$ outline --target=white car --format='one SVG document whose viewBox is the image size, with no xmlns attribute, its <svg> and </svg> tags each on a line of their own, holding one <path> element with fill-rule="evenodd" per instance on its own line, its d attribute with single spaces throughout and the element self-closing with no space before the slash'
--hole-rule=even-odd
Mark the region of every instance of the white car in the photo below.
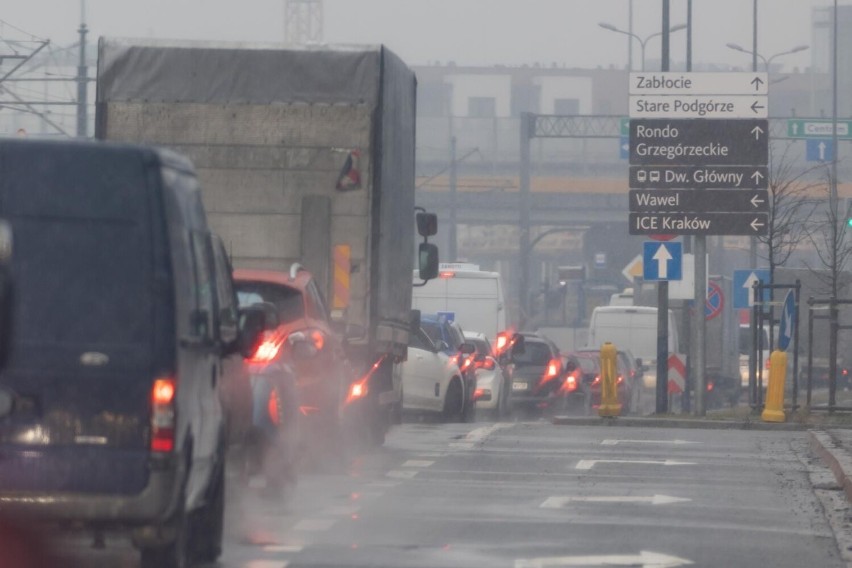
<svg viewBox="0 0 852 568">
<path fill-rule="evenodd" d="M 459 367 L 445 353 L 441 352 L 421 329 L 410 337 L 407 360 L 402 364 L 402 386 L 403 410 L 419 412 L 423 411 L 441 413 L 446 420 L 459 421 L 463 419 L 466 400 Z"/>
<path fill-rule="evenodd" d="M 508 383 L 508 376 L 495 357 L 490 343 L 484 333 L 474 332 L 464 332 L 465 341 L 472 344 L 476 347 L 473 363 L 475 367 L 476 384 L 475 395 L 477 413 L 485 411 L 497 420 L 509 414 L 511 390 L 507 387 Z"/>
</svg>

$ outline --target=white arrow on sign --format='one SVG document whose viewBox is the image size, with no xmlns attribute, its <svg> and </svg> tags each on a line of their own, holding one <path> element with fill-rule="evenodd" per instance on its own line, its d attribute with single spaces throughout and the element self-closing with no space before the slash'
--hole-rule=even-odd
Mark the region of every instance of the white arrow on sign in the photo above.
<svg viewBox="0 0 852 568">
<path fill-rule="evenodd" d="M 745 281 L 742 287 L 747 290 L 748 304 L 749 307 L 753 307 L 754 303 L 754 299 L 753 288 L 754 284 L 760 280 L 755 273 L 751 272 L 748 277 Z"/>
<path fill-rule="evenodd" d="M 760 218 L 755 218 L 750 225 L 751 227 L 754 231 L 758 231 L 760 227 L 764 227 L 764 223 L 760 222 Z"/>
<path fill-rule="evenodd" d="M 784 311 L 785 329 L 784 334 L 788 341 L 788 345 L 792 337 L 793 317 L 793 313 L 790 309 L 789 304 Z"/>
<path fill-rule="evenodd" d="M 694 564 L 690 560 L 651 551 L 642 551 L 637 555 L 615 555 L 581 556 L 547 557 L 528 559 L 517 559 L 514 564 L 515 568 L 552 568 L 576 566 L 641 566 L 645 568 L 676 568 L 681 566 Z"/>
<path fill-rule="evenodd" d="M 755 194 L 751 200 L 750 201 L 752 205 L 756 208 L 766 200 L 761 199 L 759 195 L 760 194 Z"/>
<path fill-rule="evenodd" d="M 691 499 L 662 495 L 655 495 L 651 496 L 563 496 L 553 496 L 546 499 L 540 506 L 540 508 L 564 509 L 572 502 L 595 503 L 630 503 L 660 505 L 666 505 L 691 501 Z"/>
<path fill-rule="evenodd" d="M 657 273 L 659 279 L 668 279 L 668 261 L 673 258 L 665 245 L 660 245 L 656 253 L 653 255 L 652 259 L 657 261 L 658 265 Z"/>
<path fill-rule="evenodd" d="M 818 144 L 819 154 L 819 160 L 821 161 L 825 161 L 825 153 L 826 145 L 823 141 Z"/>
<path fill-rule="evenodd" d="M 764 133 L 763 129 L 759 126 L 755 126 L 751 131 L 751 132 L 755 137 L 756 141 L 760 139 L 760 135 Z M 755 110 L 755 105 L 757 105 L 757 101 L 751 106 L 752 110 Z M 757 108 L 764 108 L 761 106 Z"/>
<path fill-rule="evenodd" d="M 578 470 L 589 470 L 593 468 L 595 464 L 608 463 L 637 464 L 646 465 L 660 465 L 667 466 L 690 465 L 696 465 L 696 462 L 688 462 L 672 460 L 657 461 L 653 460 L 580 460 L 574 468 Z"/>
<path fill-rule="evenodd" d="M 626 439 L 622 440 L 618 439 L 606 439 L 601 442 L 601 445 L 617 445 L 621 443 L 659 444 L 671 444 L 675 445 L 692 444 L 700 444 L 701 442 L 688 441 L 676 439 L 674 440 L 630 440 Z"/>
<path fill-rule="evenodd" d="M 756 171 L 752 174 L 751 178 L 754 180 L 755 184 L 760 183 L 761 179 L 764 177 L 762 173 L 760 171 Z"/>
</svg>

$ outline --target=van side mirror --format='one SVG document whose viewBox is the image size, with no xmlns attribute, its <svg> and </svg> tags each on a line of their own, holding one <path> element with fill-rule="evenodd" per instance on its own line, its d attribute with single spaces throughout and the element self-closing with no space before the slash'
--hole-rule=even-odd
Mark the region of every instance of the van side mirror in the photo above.
<svg viewBox="0 0 852 568">
<path fill-rule="evenodd" d="M 266 314 L 262 307 L 256 306 L 251 306 L 240 310 L 239 343 L 239 348 L 240 352 L 245 359 L 251 357 L 259 344 L 266 325 Z"/>
<path fill-rule="evenodd" d="M 438 249 L 436 245 L 429 243 L 421 243 L 419 246 L 418 263 L 419 275 L 422 280 L 429 280 L 438 277 L 439 267 Z"/>
<path fill-rule="evenodd" d="M 416 217 L 417 227 L 419 235 L 426 237 L 434 236 L 437 232 L 438 224 L 437 215 L 433 213 L 417 212 Z"/>
</svg>

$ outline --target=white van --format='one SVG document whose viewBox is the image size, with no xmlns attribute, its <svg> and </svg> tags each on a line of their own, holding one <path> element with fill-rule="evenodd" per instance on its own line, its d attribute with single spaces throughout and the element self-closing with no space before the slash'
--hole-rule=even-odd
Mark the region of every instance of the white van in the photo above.
<svg viewBox="0 0 852 568">
<path fill-rule="evenodd" d="M 606 342 L 612 343 L 618 349 L 632 352 L 633 356 L 642 360 L 642 365 L 647 369 L 643 375 L 645 386 L 651 388 L 656 382 L 657 338 L 657 307 L 619 306 L 602 306 L 594 309 L 591 317 L 588 338 L 588 346 L 597 350 Z M 669 353 L 680 353 L 677 324 L 673 312 L 669 310 L 669 320 L 668 349 Z"/>
<path fill-rule="evenodd" d="M 441 263 L 439 267 L 439 277 L 430 281 L 424 286 L 416 286 L 420 281 L 417 271 L 414 272 L 414 282 L 412 307 L 425 314 L 452 313 L 452 319 L 460 324 L 463 329 L 473 332 L 482 332 L 493 344 L 498 332 L 506 329 L 506 317 L 502 282 L 498 272 L 481 271 L 477 265 L 462 263 Z"/>
</svg>

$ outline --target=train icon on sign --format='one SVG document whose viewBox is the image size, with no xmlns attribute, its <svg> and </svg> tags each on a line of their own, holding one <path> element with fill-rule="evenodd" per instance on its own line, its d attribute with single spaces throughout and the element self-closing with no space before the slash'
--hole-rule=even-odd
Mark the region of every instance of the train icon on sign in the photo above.
<svg viewBox="0 0 852 568">
<path fill-rule="evenodd" d="M 636 178 L 638 183 L 643 183 L 647 181 L 647 173 L 649 173 L 645 170 L 638 170 L 636 173 Z"/>
</svg>

